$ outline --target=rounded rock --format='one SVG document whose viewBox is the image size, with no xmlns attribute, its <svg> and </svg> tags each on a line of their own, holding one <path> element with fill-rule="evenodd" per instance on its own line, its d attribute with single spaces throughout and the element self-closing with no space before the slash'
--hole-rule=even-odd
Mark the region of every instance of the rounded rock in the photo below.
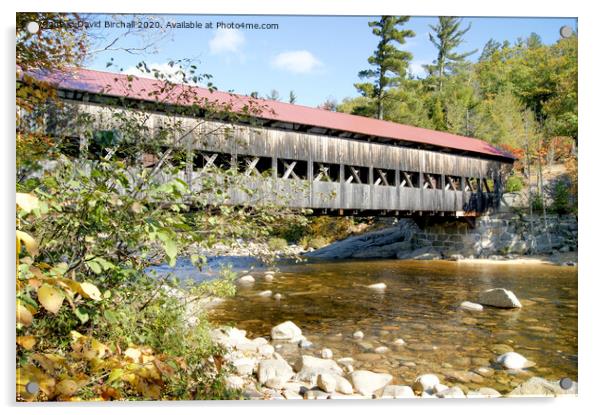
<svg viewBox="0 0 602 415">
<path fill-rule="evenodd" d="M 417 392 L 422 392 L 431 393 L 435 391 L 435 387 L 440 383 L 439 379 L 436 375 L 432 374 L 425 374 L 417 377 L 413 385 L 413 389 Z"/>
<path fill-rule="evenodd" d="M 333 354 L 332 350 L 327 348 L 323 348 L 321 351 L 321 357 L 324 359 L 331 359 L 333 358 Z"/>
<path fill-rule="evenodd" d="M 364 338 L 364 334 L 363 332 L 358 330 L 359 331 L 354 332 L 353 334 L 353 338 L 356 339 L 362 339 Z"/>
<path fill-rule="evenodd" d="M 251 284 L 255 282 L 255 278 L 253 276 L 249 275 L 245 275 L 238 280 L 239 283 L 244 284 Z"/>
<path fill-rule="evenodd" d="M 496 362 L 502 366 L 507 369 L 521 369 L 530 367 L 535 365 L 534 363 L 528 360 L 523 356 L 515 352 L 508 352 L 496 358 Z"/>
</svg>

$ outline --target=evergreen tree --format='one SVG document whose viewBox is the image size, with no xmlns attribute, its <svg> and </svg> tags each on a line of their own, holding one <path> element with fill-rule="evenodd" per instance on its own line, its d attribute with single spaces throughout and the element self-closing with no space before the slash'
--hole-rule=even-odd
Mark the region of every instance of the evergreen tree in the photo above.
<svg viewBox="0 0 602 415">
<path fill-rule="evenodd" d="M 380 20 L 369 22 L 369 26 L 373 28 L 372 33 L 380 38 L 377 48 L 367 61 L 375 68 L 364 70 L 359 72 L 360 79 L 367 80 L 374 79 L 370 82 L 356 83 L 355 86 L 361 94 L 376 101 L 376 116 L 380 119 L 384 119 L 384 103 L 386 92 L 389 88 L 397 86 L 405 77 L 412 56 L 410 52 L 399 50 L 397 46 L 405 44 L 406 38 L 415 36 L 414 31 L 400 28 L 409 20 L 409 16 L 382 16 Z"/>
<path fill-rule="evenodd" d="M 270 94 L 266 95 L 266 99 L 271 100 L 278 101 L 280 100 L 280 96 L 278 91 L 274 89 L 273 88 L 270 92 Z"/>
<path fill-rule="evenodd" d="M 297 97 L 293 90 L 292 89 L 289 93 L 289 102 L 290 104 L 294 104 L 296 102 L 297 98 Z"/>
<path fill-rule="evenodd" d="M 443 16 L 439 18 L 439 23 L 435 26 L 429 25 L 434 32 L 429 34 L 429 39 L 435 46 L 438 52 L 437 59 L 433 61 L 433 65 L 424 65 L 431 76 L 437 80 L 437 90 L 441 91 L 443 87 L 443 78 L 465 62 L 465 58 L 477 52 L 478 49 L 463 53 L 458 53 L 454 51 L 463 42 L 462 38 L 470 28 L 470 24 L 464 29 L 460 29 L 461 19 L 456 17 L 449 17 Z"/>
</svg>

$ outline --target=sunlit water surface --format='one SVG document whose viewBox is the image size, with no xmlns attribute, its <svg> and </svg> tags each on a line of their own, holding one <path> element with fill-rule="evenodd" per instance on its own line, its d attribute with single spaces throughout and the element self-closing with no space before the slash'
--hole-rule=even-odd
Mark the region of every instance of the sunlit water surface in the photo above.
<svg viewBox="0 0 602 415">
<path fill-rule="evenodd" d="M 409 261 L 382 260 L 299 264 L 280 266 L 272 282 L 263 281 L 263 271 L 255 271 L 256 282 L 250 287 L 239 286 L 236 297 L 227 300 L 210 311 L 209 316 L 214 323 L 232 325 L 247 330 L 249 337 L 263 336 L 268 337 L 273 326 L 287 320 L 295 322 L 315 347 L 303 352 L 318 355 L 321 347 L 333 349 L 335 358 L 351 356 L 355 359 L 354 368 L 388 372 L 394 376 L 394 384 L 409 384 L 419 374 L 430 372 L 439 374 L 444 378 L 455 372 L 462 374 L 480 367 L 489 366 L 491 359 L 507 350 L 513 350 L 535 362 L 536 366 L 525 371 L 513 372 L 498 370 L 488 377 L 446 382 L 453 384 L 460 382 L 468 387 L 494 387 L 501 391 L 508 391 L 528 377 L 536 375 L 551 379 L 567 377 L 577 380 L 577 272 L 576 268 L 541 265 L 478 265 L 439 261 Z M 458 310 L 458 304 L 465 300 L 476 301 L 479 291 L 495 287 L 502 287 L 512 290 L 523 304 L 523 308 L 512 310 L 490 308 L 477 312 Z M 280 301 L 258 296 L 265 289 L 284 296 Z M 383 281 L 388 287 L 384 292 L 375 292 L 365 286 Z M 286 358 L 300 352 L 296 344 L 281 349 Z M 374 348 L 385 345 L 391 350 L 383 354 L 374 354 Z M 351 334 L 360 329 L 366 336 L 361 340 L 354 340 Z M 397 348 L 392 342 L 401 337 L 407 344 Z"/>
</svg>

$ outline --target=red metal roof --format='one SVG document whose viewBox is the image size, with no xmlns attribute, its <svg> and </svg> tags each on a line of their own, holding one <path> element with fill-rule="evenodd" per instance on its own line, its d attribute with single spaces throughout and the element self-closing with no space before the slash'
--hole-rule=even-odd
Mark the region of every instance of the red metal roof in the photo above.
<svg viewBox="0 0 602 415">
<path fill-rule="evenodd" d="M 463 136 L 370 118 L 270 100 L 256 99 L 246 96 L 217 91 L 212 92 L 205 88 L 187 85 L 179 85 L 157 94 L 161 87 L 165 85 L 161 80 L 139 77 L 129 77 L 125 74 L 119 74 L 79 68 L 75 68 L 68 73 L 37 76 L 54 84 L 59 88 L 106 95 L 161 102 L 179 105 L 189 105 L 196 103 L 209 102 L 230 105 L 232 111 L 241 112 L 251 103 L 258 110 L 257 117 L 277 121 L 318 127 L 429 145 L 514 160 L 513 155 L 482 140 Z"/>
</svg>

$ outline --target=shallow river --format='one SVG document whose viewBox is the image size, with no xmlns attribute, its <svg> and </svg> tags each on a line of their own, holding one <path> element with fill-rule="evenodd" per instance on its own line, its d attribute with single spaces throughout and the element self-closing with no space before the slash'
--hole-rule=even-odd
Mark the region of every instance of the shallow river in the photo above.
<svg viewBox="0 0 602 415">
<path fill-rule="evenodd" d="M 392 373 L 395 384 L 410 384 L 417 375 L 429 372 L 440 374 L 447 384 L 463 384 L 470 388 L 485 386 L 493 387 L 502 392 L 508 391 L 527 377 L 536 375 L 551 379 L 567 377 L 577 381 L 577 269 L 570 267 L 535 265 L 478 265 L 439 261 L 380 261 L 335 262 L 280 266 L 272 282 L 263 281 L 263 271 L 255 272 L 256 281 L 251 287 L 239 287 L 237 295 L 220 304 L 210 312 L 210 319 L 217 324 L 229 324 L 248 331 L 248 337 L 269 336 L 271 327 L 286 320 L 295 322 L 315 347 L 304 352 L 317 355 L 323 346 L 332 349 L 335 359 L 349 356 L 355 359 L 354 368 Z M 502 287 L 512 290 L 523 304 L 523 309 L 505 310 L 486 307 L 483 312 L 460 311 L 456 306 L 463 301 L 476 301 L 479 291 L 494 287 Z M 537 364 L 524 372 L 482 371 L 486 376 L 479 378 L 466 373 L 480 367 L 488 367 L 491 359 L 512 349 Z M 366 285 L 384 281 L 388 288 L 382 293 L 369 290 Z M 280 301 L 256 295 L 263 290 L 270 290 L 283 296 Z M 300 352 L 295 344 L 282 350 L 283 355 Z M 351 334 L 360 329 L 365 335 L 363 340 L 354 340 Z M 391 349 L 382 355 L 374 352 L 374 348 L 385 345 Z M 394 346 L 393 341 L 400 337 L 406 342 L 406 346 Z"/>
</svg>

